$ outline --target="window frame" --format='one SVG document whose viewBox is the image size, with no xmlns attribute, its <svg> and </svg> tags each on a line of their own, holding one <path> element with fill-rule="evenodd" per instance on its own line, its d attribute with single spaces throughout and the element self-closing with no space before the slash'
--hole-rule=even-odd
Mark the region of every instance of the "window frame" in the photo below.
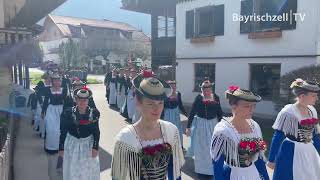
<svg viewBox="0 0 320 180">
<path fill-rule="evenodd" d="M 209 37 L 222 36 L 224 35 L 225 17 L 225 6 L 224 4 L 221 4 L 217 5 L 213 5 L 205 6 L 186 11 L 185 14 L 185 37 L 186 39 L 203 38 Z M 201 21 L 200 14 L 204 12 L 209 12 L 210 15 L 211 13 L 211 18 L 208 20 L 212 22 L 209 22 L 205 23 L 205 24 L 209 24 L 211 25 L 207 27 L 210 28 L 208 33 L 206 34 L 202 33 L 200 34 Z"/>
<path fill-rule="evenodd" d="M 214 6 L 206 6 L 204 7 L 196 8 L 194 14 L 195 18 L 194 29 L 194 37 L 210 37 L 214 36 Z M 202 22 L 201 19 L 201 13 L 206 13 L 211 14 L 211 18 L 209 18 L 209 21 L 211 20 L 212 22 L 211 21 L 212 24 L 209 22 L 205 22 L 204 24 L 208 24 L 212 25 L 207 27 L 209 27 L 208 33 L 206 34 L 200 34 L 200 30 Z"/>
<path fill-rule="evenodd" d="M 214 72 L 212 73 L 213 77 L 214 78 L 210 77 L 209 78 L 211 82 L 215 82 L 216 74 L 216 63 L 193 63 L 194 72 L 193 77 L 193 92 L 201 92 L 201 90 L 199 86 L 201 84 L 205 77 L 209 77 L 207 75 L 203 76 L 201 80 L 200 84 L 197 84 L 197 67 L 200 66 L 206 67 L 213 66 L 213 68 Z M 215 89 L 215 85 L 213 88 L 213 92 Z M 202 71 L 204 70 L 199 70 Z"/>
<path fill-rule="evenodd" d="M 277 23 L 271 27 L 270 28 L 262 27 L 265 22 L 261 21 L 254 22 L 249 22 L 249 28 L 244 29 L 242 28 L 246 28 L 243 26 L 244 22 L 240 21 L 240 33 L 243 34 L 260 32 L 264 32 L 288 30 L 295 30 L 296 28 L 296 22 L 293 18 L 291 26 L 286 27 L 286 23 L 285 21 Z M 264 7 L 264 3 L 267 3 L 271 1 L 269 0 L 241 0 L 240 15 L 251 15 L 255 14 L 258 15 L 262 13 L 266 14 L 267 13 L 272 16 L 273 14 L 270 12 L 262 12 L 262 8 Z M 297 13 L 298 7 L 298 0 L 288 0 L 285 2 L 289 2 L 285 8 L 286 9 L 290 8 L 290 5 L 293 6 L 292 13 Z M 249 12 L 241 12 L 243 11 L 243 7 L 241 6 L 247 1 L 252 7 L 252 11 L 248 13 Z M 254 2 L 258 3 L 258 6 L 257 4 L 256 6 Z M 257 6 L 257 8 L 254 7 Z M 286 12 L 285 10 L 284 13 Z"/>
<path fill-rule="evenodd" d="M 249 89 L 254 92 L 261 96 L 263 101 L 272 101 L 273 97 L 275 96 L 279 96 L 280 94 L 280 84 L 282 65 L 281 63 L 249 63 Z M 252 78 L 255 76 L 252 74 L 253 66 L 279 66 L 279 82 L 278 87 L 279 87 L 276 94 L 274 94 L 274 87 L 272 87 L 272 91 L 270 96 L 264 96 L 255 91 L 253 87 L 253 83 Z M 272 75 L 273 77 L 273 74 Z"/>
<path fill-rule="evenodd" d="M 176 17 L 162 16 L 156 16 L 157 30 L 156 28 L 157 34 L 157 38 L 169 38 L 176 37 Z M 164 27 L 161 27 L 160 29 L 160 20 L 164 23 Z M 160 35 L 159 30 L 163 30 L 160 32 L 162 32 L 165 34 L 161 36 Z M 169 25 L 173 25 L 174 26 L 169 26 Z M 170 24 L 171 23 L 173 24 Z"/>
</svg>

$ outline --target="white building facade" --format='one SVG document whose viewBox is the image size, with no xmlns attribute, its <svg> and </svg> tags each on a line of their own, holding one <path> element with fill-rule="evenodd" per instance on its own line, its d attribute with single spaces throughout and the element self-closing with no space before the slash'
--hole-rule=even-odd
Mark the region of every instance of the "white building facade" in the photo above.
<svg viewBox="0 0 320 180">
<path fill-rule="evenodd" d="M 249 89 L 254 91 L 263 96 L 263 101 L 257 105 L 256 111 L 257 115 L 265 117 L 274 116 L 276 113 L 272 99 L 277 97 L 280 91 L 279 82 L 281 76 L 291 71 L 301 67 L 316 64 L 319 59 L 320 21 L 320 12 L 317 7 L 320 7 L 320 1 L 314 0 L 278 0 L 277 2 L 268 0 L 261 0 L 257 5 L 254 0 L 235 1 L 227 0 L 201 0 L 185 1 L 181 0 L 177 5 L 176 10 L 177 21 L 176 30 L 178 32 L 176 36 L 176 48 L 177 64 L 176 78 L 178 83 L 178 87 L 183 96 L 184 103 L 191 105 L 195 97 L 199 92 L 198 84 L 201 83 L 204 77 L 208 77 L 215 82 L 215 93 L 220 96 L 222 108 L 227 112 L 230 107 L 224 97 L 225 90 L 231 85 L 237 85 L 245 89 Z M 284 13 L 296 12 L 301 14 L 304 19 L 299 18 L 291 23 L 275 22 L 257 22 L 248 24 L 235 21 L 234 16 L 253 14 L 258 11 L 262 15 L 265 13 L 276 15 L 281 15 Z"/>
</svg>

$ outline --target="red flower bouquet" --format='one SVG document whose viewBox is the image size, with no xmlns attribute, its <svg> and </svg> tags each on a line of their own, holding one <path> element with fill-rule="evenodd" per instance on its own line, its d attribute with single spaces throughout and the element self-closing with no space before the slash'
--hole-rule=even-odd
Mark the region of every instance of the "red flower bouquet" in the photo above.
<svg viewBox="0 0 320 180">
<path fill-rule="evenodd" d="M 313 118 L 309 119 L 301 120 L 300 123 L 301 126 L 313 126 L 317 124 L 318 122 L 319 124 L 319 119 Z"/>
<path fill-rule="evenodd" d="M 262 150 L 266 150 L 266 142 L 259 138 L 244 138 L 246 139 L 242 139 L 239 144 L 239 151 L 250 154 L 255 153 Z"/>
<path fill-rule="evenodd" d="M 259 151 L 263 151 L 266 150 L 267 147 L 266 142 L 259 138 L 246 138 L 241 140 L 238 148 L 240 165 L 244 166 L 248 166 L 253 162 Z"/>
<path fill-rule="evenodd" d="M 168 143 L 163 143 L 165 144 L 160 144 L 153 146 L 149 146 L 142 148 L 140 152 L 139 151 L 139 156 L 141 157 L 143 162 L 146 167 L 150 167 L 155 159 L 158 159 L 163 157 L 167 158 L 172 152 L 172 148 L 170 144 Z"/>
<path fill-rule="evenodd" d="M 145 78 L 149 78 L 154 76 L 152 75 L 154 75 L 152 71 L 144 70 L 143 73 L 143 77 Z"/>
</svg>

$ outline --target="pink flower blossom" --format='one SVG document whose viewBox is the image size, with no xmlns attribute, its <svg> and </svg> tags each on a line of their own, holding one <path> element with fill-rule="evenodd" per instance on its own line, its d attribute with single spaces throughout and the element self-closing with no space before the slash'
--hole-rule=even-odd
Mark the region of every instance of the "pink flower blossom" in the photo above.
<svg viewBox="0 0 320 180">
<path fill-rule="evenodd" d="M 236 91 L 237 90 L 241 88 L 238 86 L 229 86 L 228 90 L 232 92 Z"/>
</svg>

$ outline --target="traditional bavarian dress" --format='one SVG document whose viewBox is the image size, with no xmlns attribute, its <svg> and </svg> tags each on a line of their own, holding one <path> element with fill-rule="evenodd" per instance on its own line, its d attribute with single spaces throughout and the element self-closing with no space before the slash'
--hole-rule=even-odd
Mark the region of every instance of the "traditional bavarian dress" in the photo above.
<svg viewBox="0 0 320 180">
<path fill-rule="evenodd" d="M 40 89 L 40 99 L 39 99 L 41 111 L 42 111 L 44 104 L 45 97 L 50 93 L 50 87 L 52 86 L 48 85 L 44 85 L 46 86 Z M 44 138 L 45 136 L 45 119 L 42 118 L 40 114 L 39 119 L 39 130 L 41 134 L 41 137 Z"/>
<path fill-rule="evenodd" d="M 132 77 L 128 77 L 126 81 L 126 90 L 125 95 L 126 93 L 126 99 L 121 111 L 122 115 L 131 120 L 132 120 L 134 115 L 136 111 L 135 96 L 134 92 L 134 88 L 131 81 L 132 79 Z"/>
<path fill-rule="evenodd" d="M 45 113 L 45 130 L 46 134 L 45 143 L 45 150 L 50 153 L 54 153 L 58 151 L 59 147 L 60 125 L 60 117 L 63 110 L 63 106 L 66 96 L 66 91 L 62 88 L 61 87 L 59 91 L 53 91 L 51 87 L 50 90 L 46 97 L 45 96 L 44 104 L 42 109 L 42 113 Z"/>
<path fill-rule="evenodd" d="M 209 175 L 213 175 L 213 171 L 212 162 L 209 157 L 210 157 L 210 144 L 213 132 L 215 125 L 219 122 L 222 117 L 222 112 L 220 104 L 219 97 L 215 95 L 215 101 L 204 101 L 203 95 L 198 95 L 195 99 L 194 104 L 193 102 L 192 108 L 188 120 L 187 128 L 191 128 L 191 145 L 187 152 L 187 156 L 194 157 L 195 172 L 201 174 Z"/>
<path fill-rule="evenodd" d="M 162 133 L 162 138 L 149 141 L 142 141 L 138 136 L 133 126 L 131 125 L 125 128 L 118 134 L 112 163 L 112 179 L 119 180 L 124 180 L 128 179 L 135 180 L 162 180 L 166 179 L 171 180 L 176 180 L 181 177 L 181 167 L 183 166 L 184 160 L 180 142 L 178 129 L 171 123 L 160 120 L 160 124 Z"/>
<path fill-rule="evenodd" d="M 122 108 L 124 103 L 125 103 L 125 98 L 126 82 L 125 77 L 119 77 L 118 81 L 117 98 L 117 106 L 120 110 Z"/>
<path fill-rule="evenodd" d="M 175 97 L 170 97 L 165 100 L 164 105 L 164 109 L 162 117 L 163 115 L 163 120 L 173 123 L 179 130 L 180 136 L 180 141 L 183 142 L 183 131 L 180 116 L 180 111 L 184 114 L 186 114 L 186 111 L 182 103 L 181 97 L 181 93 L 179 92 L 177 92 L 177 96 Z"/>
<path fill-rule="evenodd" d="M 63 179 L 70 180 L 100 180 L 100 172 L 99 157 L 92 158 L 92 149 L 99 150 L 99 145 L 100 133 L 98 120 L 100 115 L 99 110 L 88 107 L 85 114 L 80 114 L 77 108 L 73 107 L 72 109 L 67 109 L 63 111 L 61 122 L 61 132 L 60 139 L 59 150 L 64 150 L 63 165 Z"/>
<path fill-rule="evenodd" d="M 320 131 L 318 118 L 316 109 L 312 106 L 308 106 L 309 112 L 309 116 L 307 117 L 302 116 L 296 104 L 288 104 L 279 113 L 273 127 L 275 131 L 272 141 L 269 157 L 269 162 L 275 162 L 276 164 L 273 176 L 273 180 L 303 180 L 301 179 L 314 180 L 319 179 L 320 165 L 320 158 L 319 154 L 320 146 Z"/>
<path fill-rule="evenodd" d="M 262 134 L 259 125 L 255 121 L 251 120 L 247 120 L 251 128 L 251 133 L 245 134 L 240 134 L 232 124 L 231 122 L 231 118 L 225 118 L 217 124 L 214 130 L 212 139 L 211 148 L 211 156 L 213 161 L 214 171 L 214 175 L 215 179 L 224 180 L 265 180 L 269 179 L 265 164 L 264 157 L 264 151 L 260 150 L 248 153 L 239 149 L 241 141 L 244 139 L 258 139 L 262 140 Z M 256 144 L 251 146 L 256 146 Z"/>
<path fill-rule="evenodd" d="M 110 91 L 109 96 L 109 105 L 116 105 L 117 97 L 117 85 L 116 76 L 112 76 L 112 77 L 109 83 L 109 87 Z"/>
</svg>

